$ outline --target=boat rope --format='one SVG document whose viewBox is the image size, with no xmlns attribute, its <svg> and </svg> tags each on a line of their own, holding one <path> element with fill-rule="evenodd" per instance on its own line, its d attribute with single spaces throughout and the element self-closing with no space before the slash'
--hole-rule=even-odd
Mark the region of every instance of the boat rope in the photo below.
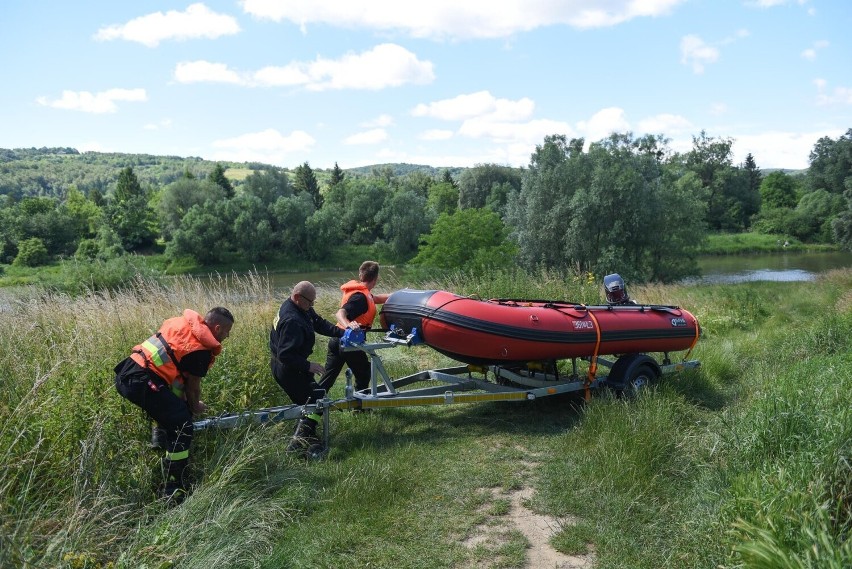
<svg viewBox="0 0 852 569">
<path fill-rule="evenodd" d="M 595 379 L 597 368 L 597 360 L 601 342 L 601 333 L 600 326 L 597 319 L 592 311 L 588 311 L 589 315 L 594 322 L 596 333 L 596 342 L 594 352 L 590 360 L 590 364 L 586 380 L 584 384 L 584 397 L 586 401 L 590 401 L 591 397 L 590 388 L 591 384 Z"/>
<path fill-rule="evenodd" d="M 696 345 L 699 339 L 700 335 L 700 326 L 697 320 L 693 316 L 693 320 L 695 325 L 695 335 L 690 346 L 688 350 L 684 356 L 682 361 L 685 362 L 689 357 L 693 349 Z"/>
</svg>

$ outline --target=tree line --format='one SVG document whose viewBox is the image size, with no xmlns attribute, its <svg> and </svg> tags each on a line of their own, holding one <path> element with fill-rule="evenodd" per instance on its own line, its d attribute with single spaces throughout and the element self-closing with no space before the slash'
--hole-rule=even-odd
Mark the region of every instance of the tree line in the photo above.
<svg viewBox="0 0 852 569">
<path fill-rule="evenodd" d="M 168 259 L 188 259 L 205 266 L 237 258 L 255 262 L 287 258 L 322 260 L 340 245 L 370 245 L 379 257 L 427 270 L 466 268 L 474 270 L 511 265 L 568 269 L 599 274 L 615 271 L 634 281 L 673 281 L 697 272 L 696 255 L 707 233 L 752 231 L 790 236 L 805 242 L 832 243 L 852 249 L 852 128 L 837 139 L 821 138 L 810 153 L 810 167 L 802 173 L 762 172 L 750 154 L 742 164 L 733 164 L 732 139 L 710 137 L 701 131 L 687 153 L 672 152 L 663 136 L 616 133 L 592 144 L 560 135 L 547 136 L 531 155 L 529 166 L 520 169 L 491 163 L 456 170 L 408 167 L 401 173 L 386 165 L 365 171 L 315 170 L 306 162 L 292 170 L 261 164 L 212 163 L 192 158 L 80 153 L 72 149 L 0 150 L 0 263 L 37 266 L 73 258 L 79 261 L 116 258 L 129 253 L 163 252 Z M 248 176 L 228 176 L 239 170 Z"/>
</svg>

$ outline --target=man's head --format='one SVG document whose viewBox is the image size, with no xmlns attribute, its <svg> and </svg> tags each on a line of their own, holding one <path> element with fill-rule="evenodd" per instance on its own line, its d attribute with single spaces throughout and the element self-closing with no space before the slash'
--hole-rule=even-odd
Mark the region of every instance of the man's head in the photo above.
<svg viewBox="0 0 852 569">
<path fill-rule="evenodd" d="M 314 305 L 317 294 L 315 287 L 310 281 L 301 281 L 294 286 L 291 296 L 291 300 L 301 309 L 306 312 Z"/>
<path fill-rule="evenodd" d="M 230 332 L 234 323 L 234 318 L 232 314 L 227 308 L 221 307 L 214 307 L 208 311 L 204 318 L 204 321 L 218 342 L 222 342 L 229 337 Z"/>
<path fill-rule="evenodd" d="M 374 261 L 364 261 L 359 268 L 359 281 L 366 284 L 372 283 L 373 285 L 377 282 L 379 273 L 379 264 Z"/>
</svg>

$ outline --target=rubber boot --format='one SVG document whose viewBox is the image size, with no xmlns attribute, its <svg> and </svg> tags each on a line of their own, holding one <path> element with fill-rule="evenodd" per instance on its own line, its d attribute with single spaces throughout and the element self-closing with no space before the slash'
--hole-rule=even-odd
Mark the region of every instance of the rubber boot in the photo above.
<svg viewBox="0 0 852 569">
<path fill-rule="evenodd" d="M 317 421 L 308 417 L 302 417 L 297 424 L 294 434 L 286 450 L 286 452 L 304 456 L 310 447 L 317 445 L 321 445 L 321 440 L 316 436 Z"/>
<path fill-rule="evenodd" d="M 171 506 L 177 505 L 183 502 L 188 495 L 188 490 L 185 480 L 185 472 L 189 459 L 173 460 L 165 456 L 162 461 L 165 482 L 160 488 L 159 493 L 159 497 L 165 500 Z"/>
<path fill-rule="evenodd" d="M 160 426 L 156 422 L 152 422 L 152 427 L 150 449 L 166 450 L 168 445 L 168 441 L 166 429 Z"/>
</svg>

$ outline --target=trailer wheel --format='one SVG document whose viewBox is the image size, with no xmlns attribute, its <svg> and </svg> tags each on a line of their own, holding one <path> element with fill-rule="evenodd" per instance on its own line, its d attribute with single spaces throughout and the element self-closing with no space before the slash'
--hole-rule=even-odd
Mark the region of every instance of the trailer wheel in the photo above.
<svg viewBox="0 0 852 569">
<path fill-rule="evenodd" d="M 661 371 L 656 361 L 652 358 L 644 354 L 629 354 L 619 358 L 613 366 L 607 382 L 618 394 L 634 397 L 641 391 L 657 381 L 661 375 Z"/>
</svg>

